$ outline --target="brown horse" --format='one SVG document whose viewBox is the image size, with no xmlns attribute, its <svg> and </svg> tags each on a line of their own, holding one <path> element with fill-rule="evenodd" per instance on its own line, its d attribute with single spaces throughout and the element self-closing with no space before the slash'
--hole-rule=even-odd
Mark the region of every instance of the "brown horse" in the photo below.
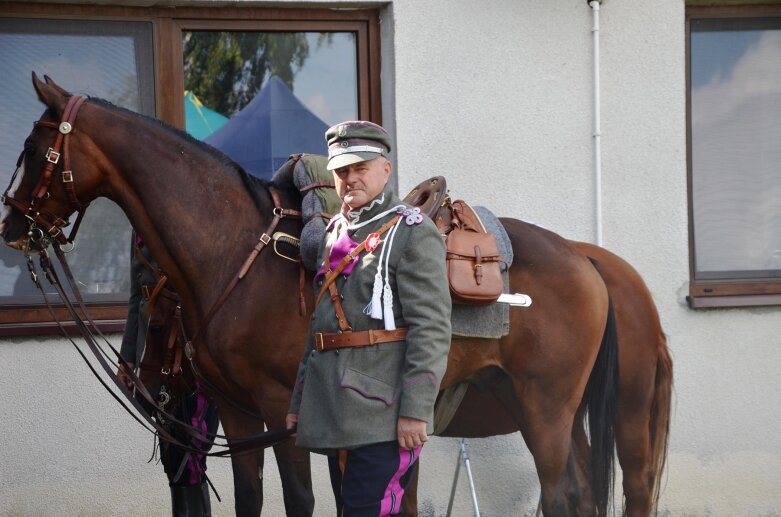
<svg viewBox="0 0 781 517">
<path fill-rule="evenodd" d="M 257 191 L 246 173 L 220 154 L 168 126 L 92 98 L 78 105 L 60 87 L 33 77 L 34 88 L 47 109 L 27 139 L 22 168 L 5 200 L 14 208 L 3 217 L 2 232 L 5 241 L 18 249 L 28 244 L 28 233 L 55 235 L 74 210 L 101 195 L 117 202 L 137 229 L 183 299 L 185 328 L 189 336 L 195 335 L 193 361 L 214 388 L 225 433 L 237 439 L 270 428 L 282 427 L 306 331 L 306 316 L 299 315 L 297 295 L 298 266 L 269 252 L 260 254 L 251 269 L 204 328 L 203 321 L 276 212 L 274 195 L 287 208 L 299 206 L 301 197 L 290 181 L 272 185 L 261 182 Z M 616 345 L 607 288 L 598 271 L 571 243 L 551 232 L 517 221 L 507 227 L 516 252 L 510 275 L 510 289 L 528 293 L 535 300 L 531 309 L 511 312 L 511 334 L 499 340 L 453 340 L 443 389 L 488 369 L 497 369 L 509 379 L 506 402 L 534 458 L 542 492 L 542 508 L 545 515 L 573 515 L 583 512 L 580 491 L 573 493 L 572 469 L 567 468 L 571 452 L 573 427 L 588 383 L 605 403 L 589 405 L 590 411 L 615 409 L 615 373 Z M 285 489 L 284 498 L 288 515 L 309 515 L 313 511 L 307 454 L 287 442 L 275 449 Z M 233 457 L 237 515 L 258 515 L 262 505 L 261 479 L 262 453 Z M 612 418 L 596 416 L 589 427 L 590 439 L 605 456 L 597 464 L 608 471 L 612 468 Z M 62 164 L 46 168 L 46 149 L 63 138 L 69 139 L 63 150 L 74 172 L 56 175 Z M 278 229 L 296 236 L 300 231 L 300 221 L 283 218 Z M 589 512 L 604 514 L 607 501 L 597 499 Z M 609 480 L 609 471 L 592 478 Z M 599 468 L 592 459 L 589 469 Z"/>
<path fill-rule="evenodd" d="M 672 364 L 666 340 L 652 296 L 638 272 L 624 260 L 607 250 L 593 244 L 571 241 L 573 247 L 597 262 L 597 267 L 605 282 L 615 309 L 617 326 L 619 367 L 617 425 L 617 454 L 623 473 L 624 509 L 627 516 L 649 516 L 658 504 L 661 475 L 665 464 L 669 431 L 672 388 Z M 497 375 L 485 382 L 470 385 L 459 408 L 442 436 L 467 437 L 483 437 L 516 432 L 519 428 L 504 402 L 512 396 L 506 377 Z M 571 466 L 581 470 L 571 479 L 583 485 L 580 490 L 587 492 L 584 486 L 593 484 L 590 475 L 590 447 L 586 439 L 582 418 L 577 418 L 573 431 L 573 454 Z M 508 226 L 516 223 L 511 220 L 502 220 Z"/>
<path fill-rule="evenodd" d="M 592 244 L 572 241 L 574 247 L 597 263 L 615 308 L 618 335 L 619 377 L 617 427 L 617 452 L 623 475 L 625 515 L 632 516 L 649 516 L 658 504 L 660 482 L 666 456 L 671 404 L 672 364 L 658 314 L 650 292 L 638 272 L 628 263 L 608 250 Z M 494 381 L 488 385 L 471 383 L 452 421 L 440 435 L 459 437 L 482 437 L 517 432 L 519 428 L 500 401 L 502 384 Z M 162 382 L 161 370 L 167 353 L 166 339 L 159 342 L 148 342 L 141 365 L 143 383 L 155 394 Z M 584 428 L 577 419 L 573 431 L 573 453 L 586 460 L 578 479 L 590 488 L 589 446 L 586 441 Z M 186 368 L 165 382 L 171 394 L 184 393 L 193 382 L 192 372 Z M 409 517 L 417 516 L 417 490 L 415 481 L 405 493 L 404 516 Z M 507 380 L 496 375 L 493 381 Z M 165 369 L 170 369 L 170 356 Z"/>
</svg>

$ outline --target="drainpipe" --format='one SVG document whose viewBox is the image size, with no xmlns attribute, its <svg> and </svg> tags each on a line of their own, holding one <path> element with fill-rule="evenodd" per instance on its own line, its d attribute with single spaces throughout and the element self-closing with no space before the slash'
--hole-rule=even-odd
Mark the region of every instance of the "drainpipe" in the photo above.
<svg viewBox="0 0 781 517">
<path fill-rule="evenodd" d="M 593 63 L 594 127 L 593 131 L 594 145 L 594 169 L 595 191 L 595 208 L 596 242 L 597 246 L 602 246 L 603 242 L 602 233 L 602 193 L 601 160 L 600 91 L 600 64 L 599 31 L 599 15 L 601 0 L 587 0 L 587 4 L 592 8 L 593 20 L 592 32 L 593 40 Z"/>
</svg>

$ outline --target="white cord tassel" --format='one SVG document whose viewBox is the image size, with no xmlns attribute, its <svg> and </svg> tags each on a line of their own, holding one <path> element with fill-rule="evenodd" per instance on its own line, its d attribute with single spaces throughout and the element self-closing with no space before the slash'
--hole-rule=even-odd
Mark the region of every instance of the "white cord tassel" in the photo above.
<svg viewBox="0 0 781 517">
<path fill-rule="evenodd" d="M 376 274 L 375 274 L 371 300 L 364 310 L 364 314 L 370 315 L 371 318 L 379 320 L 383 318 L 381 297 L 383 289 L 382 286 L 382 261 L 385 251 L 385 244 L 384 242 L 378 258 L 378 262 Z"/>
<path fill-rule="evenodd" d="M 379 266 L 378 265 L 378 270 L 375 276 L 373 288 L 372 297 L 368 307 L 368 313 L 372 319 L 383 319 L 381 297 L 383 289 L 382 286 L 382 279 Z"/>
<path fill-rule="evenodd" d="M 383 317 L 386 330 L 396 330 L 395 319 L 393 313 L 393 294 L 389 282 L 389 259 L 392 246 L 396 231 L 402 219 L 399 220 L 389 233 L 389 236 L 383 248 L 383 253 L 385 257 L 385 274 L 383 290 Z"/>
<path fill-rule="evenodd" d="M 390 286 L 386 283 L 383 289 L 383 316 L 385 328 L 387 330 L 396 330 L 395 321 L 392 309 L 393 307 L 393 295 Z"/>
</svg>

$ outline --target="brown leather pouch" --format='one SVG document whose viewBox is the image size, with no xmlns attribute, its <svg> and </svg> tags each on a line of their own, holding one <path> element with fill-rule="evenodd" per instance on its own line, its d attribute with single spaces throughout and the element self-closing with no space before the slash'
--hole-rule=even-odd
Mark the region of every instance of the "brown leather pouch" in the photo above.
<svg viewBox="0 0 781 517">
<path fill-rule="evenodd" d="M 500 266 L 500 257 L 496 240 L 493 234 L 457 228 L 451 231 L 446 237 L 447 259 L 447 268 L 450 291 L 453 303 L 469 305 L 485 305 L 495 302 L 502 292 L 503 288 Z"/>
</svg>

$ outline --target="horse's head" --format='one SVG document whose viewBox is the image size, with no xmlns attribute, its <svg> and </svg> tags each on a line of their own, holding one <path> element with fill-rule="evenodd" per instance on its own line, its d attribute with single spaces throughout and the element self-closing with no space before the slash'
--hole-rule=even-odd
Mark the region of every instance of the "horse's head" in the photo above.
<svg viewBox="0 0 781 517">
<path fill-rule="evenodd" d="M 33 73 L 32 80 L 39 99 L 47 108 L 26 139 L 14 173 L 2 199 L 4 204 L 0 231 L 5 242 L 13 248 L 35 251 L 47 246 L 52 239 L 64 245 L 71 240 L 63 235 L 63 228 L 69 225 L 69 218 L 76 211 L 83 212 L 89 202 L 97 196 L 93 193 L 102 180 L 95 156 L 88 156 L 89 151 L 94 149 L 91 140 L 79 131 L 77 117 L 85 98 L 71 95 L 47 77 L 42 81 Z"/>
</svg>

